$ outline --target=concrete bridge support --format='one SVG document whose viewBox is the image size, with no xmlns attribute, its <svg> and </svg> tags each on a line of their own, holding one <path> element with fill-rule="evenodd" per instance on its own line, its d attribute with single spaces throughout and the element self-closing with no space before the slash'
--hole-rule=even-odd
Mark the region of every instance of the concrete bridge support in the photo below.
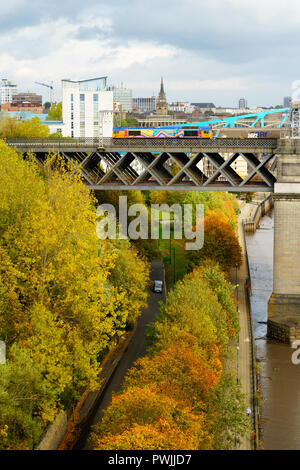
<svg viewBox="0 0 300 470">
<path fill-rule="evenodd" d="M 276 152 L 277 158 L 277 181 L 274 186 L 274 258 L 273 291 L 268 304 L 268 336 L 283 342 L 291 343 L 296 339 L 300 339 L 300 139 L 282 139 Z"/>
</svg>

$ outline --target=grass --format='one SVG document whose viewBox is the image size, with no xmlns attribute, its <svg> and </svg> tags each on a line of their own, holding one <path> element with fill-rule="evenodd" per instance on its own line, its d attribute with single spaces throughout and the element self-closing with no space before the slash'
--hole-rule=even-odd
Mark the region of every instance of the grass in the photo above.
<svg viewBox="0 0 300 470">
<path fill-rule="evenodd" d="M 165 267 L 167 288 L 169 290 L 174 287 L 175 283 L 183 278 L 187 271 L 187 252 L 185 249 L 185 240 L 176 240 L 172 239 L 168 240 L 159 239 L 159 247 Z"/>
</svg>

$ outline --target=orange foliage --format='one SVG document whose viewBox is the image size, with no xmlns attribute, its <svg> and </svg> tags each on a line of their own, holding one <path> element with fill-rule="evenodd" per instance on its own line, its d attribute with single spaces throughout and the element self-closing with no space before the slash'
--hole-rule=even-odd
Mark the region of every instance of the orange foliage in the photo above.
<svg viewBox="0 0 300 470">
<path fill-rule="evenodd" d="M 206 430 L 205 419 L 203 413 L 195 413 L 183 402 L 146 388 L 132 387 L 123 393 L 114 396 L 111 404 L 106 411 L 101 424 L 94 427 L 94 431 L 91 435 L 90 442 L 93 448 L 98 450 L 111 449 L 125 450 L 136 449 L 211 449 L 211 438 Z"/>
<path fill-rule="evenodd" d="M 207 211 L 204 221 L 204 245 L 202 249 L 197 251 L 192 251 L 189 253 L 190 265 L 192 268 L 200 264 L 206 259 L 210 259 L 218 263 L 224 271 L 229 272 L 232 267 L 240 266 L 242 258 L 241 253 L 241 248 L 237 237 L 230 223 L 226 221 L 224 215 L 217 210 L 213 210 L 211 211 Z"/>
<path fill-rule="evenodd" d="M 151 359 L 147 357 L 140 359 L 136 364 L 136 368 L 130 370 L 125 381 L 125 388 L 136 386 L 149 388 L 165 394 L 170 397 L 183 401 L 197 411 L 206 409 L 211 393 L 218 382 L 222 369 L 220 358 L 220 350 L 218 346 L 212 346 L 212 350 L 208 351 L 206 349 L 199 347 L 196 338 L 190 334 L 183 332 L 173 340 L 169 347 L 161 351 Z"/>
</svg>

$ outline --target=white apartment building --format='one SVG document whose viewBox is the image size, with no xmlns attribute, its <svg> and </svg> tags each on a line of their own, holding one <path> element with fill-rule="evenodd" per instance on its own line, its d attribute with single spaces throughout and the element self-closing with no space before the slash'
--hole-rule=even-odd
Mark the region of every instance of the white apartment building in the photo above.
<svg viewBox="0 0 300 470">
<path fill-rule="evenodd" d="M 0 83 L 0 104 L 4 103 L 8 103 L 12 102 L 12 97 L 18 93 L 18 88 L 16 84 L 14 84 L 6 79 L 2 79 Z"/>
<path fill-rule="evenodd" d="M 107 77 L 99 77 L 94 79 L 75 81 L 68 79 L 62 80 L 62 108 L 63 128 L 62 130 L 63 136 L 77 137 L 112 137 L 113 125 L 113 91 L 107 91 Z"/>
</svg>

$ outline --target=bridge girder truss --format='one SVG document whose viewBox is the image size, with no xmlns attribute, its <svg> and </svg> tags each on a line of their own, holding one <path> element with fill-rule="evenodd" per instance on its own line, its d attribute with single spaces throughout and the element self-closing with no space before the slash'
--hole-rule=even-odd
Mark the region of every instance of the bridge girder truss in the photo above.
<svg viewBox="0 0 300 470">
<path fill-rule="evenodd" d="M 251 151 L 233 151 L 227 159 L 217 151 L 208 151 L 188 152 L 175 150 L 158 152 L 148 151 L 133 151 L 121 152 L 104 150 L 100 149 L 92 152 L 79 152 L 59 151 L 62 156 L 74 167 L 74 171 L 81 171 L 82 176 L 88 188 L 92 190 L 167 190 L 234 191 L 238 192 L 251 191 L 259 191 L 272 192 L 276 179 L 273 173 L 276 158 L 274 152 L 268 154 L 258 155 Z M 247 168 L 247 175 L 242 177 L 232 166 L 240 156 L 245 161 Z M 47 154 L 38 152 L 36 156 L 39 162 L 43 162 Z"/>
</svg>

